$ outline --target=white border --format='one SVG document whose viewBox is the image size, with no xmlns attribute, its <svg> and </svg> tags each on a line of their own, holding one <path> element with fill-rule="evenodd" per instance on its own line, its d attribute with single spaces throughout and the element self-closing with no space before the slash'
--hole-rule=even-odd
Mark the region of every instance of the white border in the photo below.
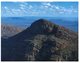
<svg viewBox="0 0 80 63">
<path fill-rule="evenodd" d="M 35 2 L 37 2 L 35 1 L 40 2 L 79 2 L 80 3 L 80 2 L 79 0 L 0 0 L 0 7 L 1 9 L 1 2 L 7 1 L 8 2 L 23 2 L 27 1 L 32 2 L 30 1 Z M 80 45 L 79 47 L 80 43 L 79 44 L 80 41 L 80 37 L 79 37 L 80 35 L 80 28 L 79 30 L 80 26 L 79 23 L 80 24 L 79 20 L 80 22 L 79 15 L 80 17 L 80 12 L 79 13 L 78 14 L 78 26 L 79 24 L 78 30 L 78 39 L 79 39 L 78 44 L 79 51 L 78 54 L 80 51 Z M 50 61 L 52 63 L 61 63 L 65 62 L 66 63 L 70 62 L 71 63 L 78 63 L 79 61 L 78 59 L 78 62 L 70 61 L 72 62 L 68 61 Z M 33 62 L 34 63 L 39 63 L 40 61 L 13 61 L 11 62 L 16 62 L 14 63 L 19 62 L 24 63 L 22 62 L 26 63 L 24 62 L 31 63 Z M 1 19 L 0 20 L 0 36 L 1 34 Z M 41 61 L 41 63 L 47 63 L 45 62 L 49 63 L 49 61 L 44 62 Z M 80 11 L 80 7 L 80 4 L 78 5 L 79 6 L 78 10 L 79 8 L 78 12 L 79 10 Z M 1 47 L 0 49 L 0 56 L 1 56 Z M 0 40 L 0 46 L 1 44 L 1 39 Z M 1 10 L 0 9 L 0 14 L 1 14 Z M 4 62 L 9 63 L 7 61 Z M 80 53 L 79 56 L 80 58 Z M 1 18 L 1 15 L 0 16 Z M 1 35 L 0 37 L 1 38 Z M 2 63 L 3 63 L 3 62 L 2 61 Z M 0 57 L 0 58 L 1 58 L 1 57 Z"/>
<path fill-rule="evenodd" d="M 1 18 L 0 19 L 0 39 L 1 37 Z M 0 48 L 0 61 L 1 59 L 1 46 Z M 1 38 L 0 40 L 0 47 L 1 45 Z M 1 2 L 0 4 L 0 9 L 1 9 Z M 0 14 L 1 14 L 1 10 L 0 10 Z M 1 17 L 1 15 L 0 16 Z"/>
<path fill-rule="evenodd" d="M 78 13 L 78 52 L 79 58 L 78 56 L 80 62 L 80 17 L 79 19 L 80 15 L 80 0 L 78 4 L 78 10 L 79 8 Z"/>
<path fill-rule="evenodd" d="M 19 2 L 28 1 L 32 1 L 36 2 L 34 1 L 41 2 L 39 1 L 46 2 L 51 2 L 56 1 L 54 2 L 59 1 L 57 2 L 61 1 L 63 2 L 64 1 L 69 2 L 67 1 L 71 2 L 69 1 L 73 2 L 80 1 L 78 0 L 0 0 L 1 1 L 16 1 L 14 2 L 19 1 Z"/>
</svg>

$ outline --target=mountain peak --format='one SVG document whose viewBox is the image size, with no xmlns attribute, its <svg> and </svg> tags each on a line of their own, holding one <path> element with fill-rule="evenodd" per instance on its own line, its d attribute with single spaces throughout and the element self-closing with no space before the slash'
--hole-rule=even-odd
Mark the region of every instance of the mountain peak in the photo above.
<svg viewBox="0 0 80 63">
<path fill-rule="evenodd" d="M 35 24 L 40 25 L 51 25 L 53 24 L 49 21 L 45 19 L 40 19 L 36 20 L 33 24 L 32 22 L 32 25 L 37 25 Z"/>
<path fill-rule="evenodd" d="M 38 19 L 40 20 L 36 20 L 35 23 L 34 21 L 30 27 L 31 32 L 33 30 L 32 34 L 33 33 L 42 33 L 40 34 L 45 33 L 49 33 L 53 31 L 53 29 L 55 29 L 54 33 L 56 30 L 57 28 L 58 30 L 58 25 L 55 24 L 45 19 Z"/>
</svg>

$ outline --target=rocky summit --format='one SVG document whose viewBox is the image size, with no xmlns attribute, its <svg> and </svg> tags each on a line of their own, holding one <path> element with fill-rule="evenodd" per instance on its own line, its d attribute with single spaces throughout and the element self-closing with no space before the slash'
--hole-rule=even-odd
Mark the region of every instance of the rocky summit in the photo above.
<svg viewBox="0 0 80 63">
<path fill-rule="evenodd" d="M 23 31 L 7 39 L 3 39 L 2 37 L 1 49 L 2 47 L 1 52 L 2 53 L 1 56 L 2 54 L 1 59 L 3 61 L 78 61 L 78 35 L 77 33 L 65 28 L 65 27 L 60 26 L 45 19 L 41 19 L 37 20 L 31 24 L 32 25 Z"/>
</svg>

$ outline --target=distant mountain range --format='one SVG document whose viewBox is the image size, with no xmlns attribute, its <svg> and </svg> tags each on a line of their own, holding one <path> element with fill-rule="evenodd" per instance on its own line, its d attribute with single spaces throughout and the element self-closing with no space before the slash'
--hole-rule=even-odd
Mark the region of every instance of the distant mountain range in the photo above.
<svg viewBox="0 0 80 63">
<path fill-rule="evenodd" d="M 78 33 L 72 31 L 64 27 L 60 26 L 45 19 L 40 19 L 38 20 L 37 20 L 31 24 L 31 26 L 21 32 L 18 33 L 13 36 L 9 37 L 8 39 L 4 39 L 2 35 L 1 48 L 1 60 L 4 61 L 78 61 Z"/>
<path fill-rule="evenodd" d="M 14 26 L 2 24 L 1 27 L 1 37 L 6 38 L 13 36 L 22 31 L 22 29 Z"/>
</svg>

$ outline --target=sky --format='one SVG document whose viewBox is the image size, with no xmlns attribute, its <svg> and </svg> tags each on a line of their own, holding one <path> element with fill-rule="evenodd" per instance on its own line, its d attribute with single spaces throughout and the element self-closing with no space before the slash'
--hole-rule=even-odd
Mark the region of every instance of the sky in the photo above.
<svg viewBox="0 0 80 63">
<path fill-rule="evenodd" d="M 15 17 L 30 16 L 39 16 L 54 17 L 78 17 L 78 2 L 1 2 L 1 16 L 4 17 Z"/>
</svg>

